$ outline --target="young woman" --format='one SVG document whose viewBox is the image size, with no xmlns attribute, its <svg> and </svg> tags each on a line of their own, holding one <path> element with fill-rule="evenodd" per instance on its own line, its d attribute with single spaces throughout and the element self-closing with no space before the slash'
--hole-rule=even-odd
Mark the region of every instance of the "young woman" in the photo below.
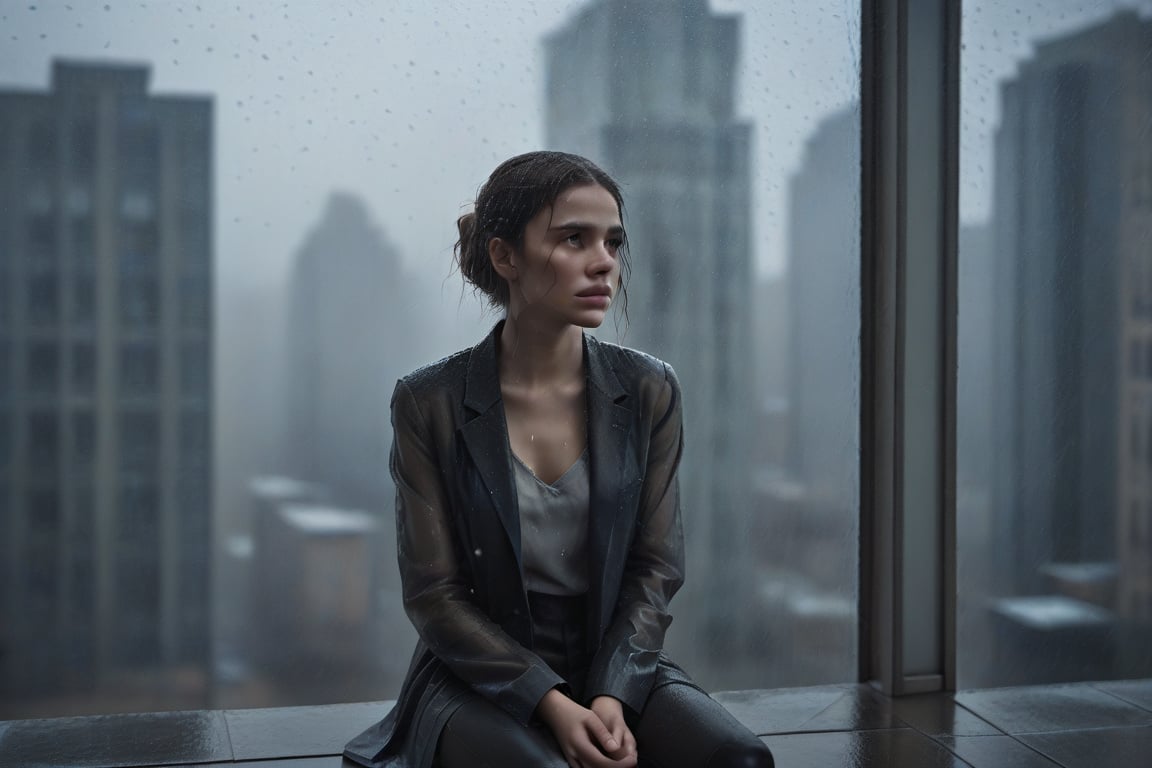
<svg viewBox="0 0 1152 768">
<path fill-rule="evenodd" d="M 460 218 L 456 258 L 462 274 L 506 315 L 480 344 L 401 378 L 393 394 L 391 471 L 397 487 L 398 552 L 406 610 L 421 637 L 397 703 L 389 715 L 348 744 L 346 757 L 370 767 L 626 768 L 637 765 L 700 768 L 773 766 L 768 749 L 697 686 L 662 653 L 670 599 L 682 583 L 683 555 L 677 477 L 682 447 L 680 390 L 672 368 L 652 356 L 595 340 L 583 330 L 598 327 L 621 291 L 626 254 L 620 188 L 606 173 L 584 158 L 557 152 L 535 152 L 512 158 L 498 167 L 478 193 L 474 211 Z"/>
</svg>

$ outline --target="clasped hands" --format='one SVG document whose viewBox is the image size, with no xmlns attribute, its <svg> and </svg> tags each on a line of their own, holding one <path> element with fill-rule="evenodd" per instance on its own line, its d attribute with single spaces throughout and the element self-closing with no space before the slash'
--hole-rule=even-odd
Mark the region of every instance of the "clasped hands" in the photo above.
<svg viewBox="0 0 1152 768">
<path fill-rule="evenodd" d="M 593 699 L 588 709 L 553 688 L 544 696 L 537 708 L 537 713 L 550 728 L 561 748 L 570 768 L 631 768 L 637 764 L 637 752 L 635 738 L 625 723 L 621 701 L 609 696 L 599 696 Z"/>
</svg>

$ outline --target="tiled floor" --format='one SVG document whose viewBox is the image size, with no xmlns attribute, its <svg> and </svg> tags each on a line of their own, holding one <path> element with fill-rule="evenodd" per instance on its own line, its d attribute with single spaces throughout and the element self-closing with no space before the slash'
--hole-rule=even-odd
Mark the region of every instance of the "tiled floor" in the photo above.
<svg viewBox="0 0 1152 768">
<path fill-rule="evenodd" d="M 884 767 L 901 768 L 1081 768 L 1152 766 L 1152 679 L 1104 683 L 997 689 L 890 699 L 863 685 L 719 693 L 714 696 L 772 747 L 779 768 Z M 349 704 L 315 707 L 112 716 L 0 722 L 0 768 L 191 766 L 214 767 L 242 764 L 254 768 L 348 768 L 339 755 L 343 742 L 382 715 L 386 704 Z"/>
</svg>

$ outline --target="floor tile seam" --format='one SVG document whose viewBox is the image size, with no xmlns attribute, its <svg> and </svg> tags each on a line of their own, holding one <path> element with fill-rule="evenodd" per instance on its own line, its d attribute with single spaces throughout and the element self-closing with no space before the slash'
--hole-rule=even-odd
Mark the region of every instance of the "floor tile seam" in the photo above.
<svg viewBox="0 0 1152 768">
<path fill-rule="evenodd" d="M 1107 731 L 1152 729 L 1152 723 L 1137 724 L 1073 727 L 1066 727 L 1035 731 L 1023 731 L 1005 734 L 1018 739 L 1022 736 L 1051 735 L 1056 734 Z"/>
<path fill-rule="evenodd" d="M 912 731 L 918 730 L 906 724 L 901 725 L 884 725 L 872 727 L 837 727 L 815 728 L 806 728 L 801 725 L 794 729 L 778 731 L 771 731 L 754 734 L 760 736 L 790 735 L 810 733 L 814 734 L 829 733 L 867 733 L 881 731 L 907 730 Z"/>
<path fill-rule="evenodd" d="M 887 732 L 906 731 L 917 732 L 914 728 L 907 727 L 891 728 L 855 729 L 831 729 L 809 730 L 782 731 L 754 734 L 758 738 L 794 735 L 821 735 L 841 733 L 870 733 Z"/>
<path fill-rule="evenodd" d="M 1013 735 L 1009 734 L 1007 735 L 1023 747 L 1029 750 L 1055 765 L 1061 766 L 1061 768 L 1069 768 L 1069 766 L 1054 757 L 1043 752 L 1039 749 L 1017 738 Z"/>
<path fill-rule="evenodd" d="M 814 720 L 842 701 L 848 693 L 846 692 L 841 695 L 812 715 L 801 723 L 801 726 Z"/>
<path fill-rule="evenodd" d="M 965 760 L 955 750 L 951 749 L 948 745 L 941 742 L 939 738 L 929 737 L 935 744 L 953 756 L 958 761 L 964 765 L 969 766 L 972 768 L 978 768 L 971 763 Z"/>
<path fill-rule="evenodd" d="M 994 734 L 970 734 L 940 733 L 934 732 L 920 728 L 916 724 L 905 718 L 895 713 L 892 714 L 898 721 L 903 723 L 908 727 L 913 729 L 925 736 L 932 739 L 954 737 L 965 735 L 1010 735 L 994 724 L 970 710 L 965 710 L 997 732 Z"/>
<path fill-rule="evenodd" d="M 224 724 L 225 733 L 228 743 L 229 761 L 235 762 L 235 748 L 232 739 L 231 728 L 227 714 L 227 710 L 223 710 L 220 714 L 222 720 Z"/>
<path fill-rule="evenodd" d="M 962 738 L 985 738 L 1003 736 L 1010 739 L 1029 751 L 1034 753 L 1044 760 L 1053 765 L 1062 768 L 1070 768 L 1065 764 L 1060 762 L 1053 757 L 1042 752 L 1038 749 L 1018 739 L 1011 734 L 1001 733 L 994 734 L 983 734 L 957 737 L 955 735 L 932 737 L 940 746 L 955 756 L 959 759 L 964 760 L 960 755 L 941 740 L 947 738 L 957 739 Z"/>
<path fill-rule="evenodd" d="M 998 734 L 1010 736 L 1012 735 L 987 717 L 975 711 L 961 703 L 954 698 L 953 701 L 955 705 L 961 708 L 977 719 L 986 724 L 990 727 L 996 730 Z M 988 734 L 992 736 L 997 734 Z M 949 734 L 954 736 L 957 734 Z"/>
<path fill-rule="evenodd" d="M 243 766 L 258 766 L 265 763 L 278 762 L 290 763 L 298 760 L 302 761 L 316 756 L 299 756 L 269 758 L 265 757 L 232 759 L 228 760 L 212 760 L 201 762 L 184 762 L 176 764 L 170 763 L 153 763 L 145 765 L 136 765 L 131 768 L 202 768 L 206 766 L 228 765 Z M 329 755 L 321 755 L 320 757 L 333 757 Z"/>
<path fill-rule="evenodd" d="M 913 730 L 920 734 L 929 738 L 935 738 L 935 735 L 919 727 L 910 721 L 894 713 L 893 712 L 893 717 L 898 723 L 903 723 L 906 728 Z"/>
<path fill-rule="evenodd" d="M 1127 698 L 1115 692 L 1093 686 L 1097 690 L 1110 696 L 1122 702 L 1127 705 L 1136 707 L 1142 711 L 1152 713 L 1152 708 Z"/>
</svg>

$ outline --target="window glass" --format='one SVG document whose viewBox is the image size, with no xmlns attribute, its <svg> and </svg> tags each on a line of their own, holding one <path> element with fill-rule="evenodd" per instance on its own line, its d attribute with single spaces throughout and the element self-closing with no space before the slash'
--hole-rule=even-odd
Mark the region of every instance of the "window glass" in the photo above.
<svg viewBox="0 0 1152 768">
<path fill-rule="evenodd" d="M 15 367 L 12 358 L 12 345 L 8 339 L 0 334 L 0 408 L 7 409 L 13 405 L 15 386 L 11 379 L 11 375 Z"/>
<path fill-rule="evenodd" d="M 155 345 L 147 343 L 132 343 L 122 346 L 120 353 L 120 385 L 125 396 L 142 396 L 155 395 L 159 385 L 159 367 L 160 363 L 158 351 Z"/>
<path fill-rule="evenodd" d="M 59 284 L 58 273 L 54 271 L 39 271 L 32 274 L 27 281 L 26 305 L 28 322 L 35 326 L 53 326 L 59 321 Z"/>
<path fill-rule="evenodd" d="M 54 395 L 58 393 L 59 385 L 59 350 L 55 345 L 47 343 L 33 344 L 29 349 L 27 364 L 27 388 L 30 395 L 38 397 Z"/>
<path fill-rule="evenodd" d="M 3 253 L 0 253 L 0 324 L 6 324 L 12 321 L 13 315 L 12 305 L 13 297 L 10 290 L 11 286 L 11 274 L 8 262 Z"/>
<path fill-rule="evenodd" d="M 64 648 L 98 685 L 49 696 L 66 682 L 43 652 L 27 665 L 19 647 L 0 657 L 0 718 L 124 710 L 287 705 L 395 697 L 416 638 L 402 608 L 395 556 L 394 488 L 388 475 L 389 400 L 396 377 L 480 340 L 500 314 L 484 310 L 451 267 L 456 220 L 498 162 L 524 151 L 548 147 L 585 154 L 622 181 L 632 261 L 627 313 L 608 319 L 598 336 L 652 353 L 674 366 L 684 392 L 685 448 L 680 477 L 687 560 L 687 583 L 674 602 L 667 650 L 708 690 L 852 681 L 856 678 L 859 310 L 859 4 L 854 0 L 584 0 L 365 4 L 256 0 L 219 7 L 162 3 L 26 4 L 8 11 L 0 60 L 0 132 L 34 201 L 0 199 L 30 252 L 63 253 L 44 283 L 13 283 L 34 318 L 66 317 L 65 393 L 93 393 L 59 408 L 65 419 L 85 408 L 62 455 L 113 477 L 64 472 L 67 521 L 87 514 L 90 547 L 61 536 L 60 569 L 67 584 L 94 573 L 95 607 L 67 588 L 58 618 L 84 612 L 86 632 Z"/>
<path fill-rule="evenodd" d="M 85 395 L 93 395 L 96 384 L 96 358 L 94 346 L 90 343 L 77 343 L 72 346 L 72 389 L 76 394 Z"/>
<path fill-rule="evenodd" d="M 1146 351 L 1152 331 L 1152 182 L 1152 2 L 1100 3 L 1072 0 L 1045 2 L 974 0 L 963 5 L 958 444 L 959 685 L 969 687 L 1152 676 L 1152 396 Z"/>
<path fill-rule="evenodd" d="M 12 442 L 13 438 L 11 421 L 9 411 L 5 408 L 0 408 L 0 479 L 6 479 L 9 475 L 11 459 L 12 459 Z M 0 496 L 0 499 L 5 499 L 5 496 Z"/>
<path fill-rule="evenodd" d="M 95 284 L 94 276 L 89 272 L 77 270 L 74 276 L 71 310 L 72 319 L 74 326 L 84 329 L 90 329 L 95 319 Z"/>
</svg>

